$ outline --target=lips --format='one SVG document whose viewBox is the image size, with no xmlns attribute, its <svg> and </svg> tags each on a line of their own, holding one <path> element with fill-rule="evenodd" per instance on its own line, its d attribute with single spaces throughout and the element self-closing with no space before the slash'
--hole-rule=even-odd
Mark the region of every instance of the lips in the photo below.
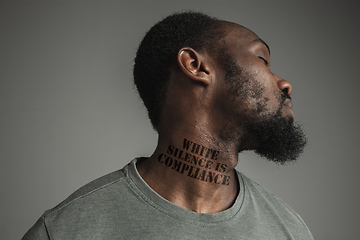
<svg viewBox="0 0 360 240">
<path fill-rule="evenodd" d="M 287 100 L 287 102 L 286 100 L 284 104 L 285 106 L 286 107 L 291 110 L 293 109 L 293 105 L 291 101 L 292 100 Z"/>
<path fill-rule="evenodd" d="M 294 114 L 292 110 L 293 109 L 293 105 L 290 99 L 286 100 L 288 101 L 285 101 L 284 105 L 287 109 L 289 113 L 290 114 L 293 121 L 295 120 L 295 118 Z"/>
</svg>

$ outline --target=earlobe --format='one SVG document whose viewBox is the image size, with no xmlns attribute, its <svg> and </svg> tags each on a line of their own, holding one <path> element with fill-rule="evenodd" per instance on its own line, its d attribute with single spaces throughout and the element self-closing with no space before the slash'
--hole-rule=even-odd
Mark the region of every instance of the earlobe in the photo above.
<svg viewBox="0 0 360 240">
<path fill-rule="evenodd" d="M 210 83 L 210 72 L 211 74 L 210 68 L 206 62 L 205 60 L 205 56 L 204 56 L 193 49 L 189 47 L 185 47 L 185 48 L 180 49 L 177 56 L 177 62 L 180 68 L 189 78 L 193 80 L 202 82 L 207 85 Z"/>
</svg>

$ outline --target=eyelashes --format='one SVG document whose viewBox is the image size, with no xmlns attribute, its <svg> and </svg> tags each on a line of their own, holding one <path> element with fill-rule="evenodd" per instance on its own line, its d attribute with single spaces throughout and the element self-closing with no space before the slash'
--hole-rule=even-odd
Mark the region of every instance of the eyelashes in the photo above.
<svg viewBox="0 0 360 240">
<path fill-rule="evenodd" d="M 262 60 L 265 64 L 267 67 L 268 65 L 268 61 L 264 58 L 260 56 L 258 58 Z"/>
</svg>

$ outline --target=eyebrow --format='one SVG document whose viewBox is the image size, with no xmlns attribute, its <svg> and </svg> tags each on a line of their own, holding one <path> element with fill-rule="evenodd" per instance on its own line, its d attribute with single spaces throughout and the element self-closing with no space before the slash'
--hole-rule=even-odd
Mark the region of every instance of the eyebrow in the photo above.
<svg viewBox="0 0 360 240">
<path fill-rule="evenodd" d="M 269 44 L 265 44 L 267 43 L 262 40 L 263 39 L 257 38 L 259 39 L 255 39 L 254 42 L 259 42 L 263 44 L 267 47 L 269 54 L 270 56 L 270 47 L 267 45 Z"/>
</svg>

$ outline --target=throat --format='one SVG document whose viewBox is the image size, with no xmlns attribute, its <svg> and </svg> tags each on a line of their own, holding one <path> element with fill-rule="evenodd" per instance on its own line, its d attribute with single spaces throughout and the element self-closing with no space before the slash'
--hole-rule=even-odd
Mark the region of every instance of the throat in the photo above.
<svg viewBox="0 0 360 240">
<path fill-rule="evenodd" d="M 158 147 L 154 153 L 148 160 L 138 163 L 137 167 L 139 173 L 146 183 L 156 192 L 164 198 L 173 203 L 179 206 L 192 211 L 204 213 L 213 213 L 222 211 L 232 206 L 235 200 L 239 190 L 239 184 L 233 164 L 228 165 L 221 157 L 220 151 L 189 140 L 184 138 L 181 144 L 168 144 L 164 147 Z"/>
</svg>

